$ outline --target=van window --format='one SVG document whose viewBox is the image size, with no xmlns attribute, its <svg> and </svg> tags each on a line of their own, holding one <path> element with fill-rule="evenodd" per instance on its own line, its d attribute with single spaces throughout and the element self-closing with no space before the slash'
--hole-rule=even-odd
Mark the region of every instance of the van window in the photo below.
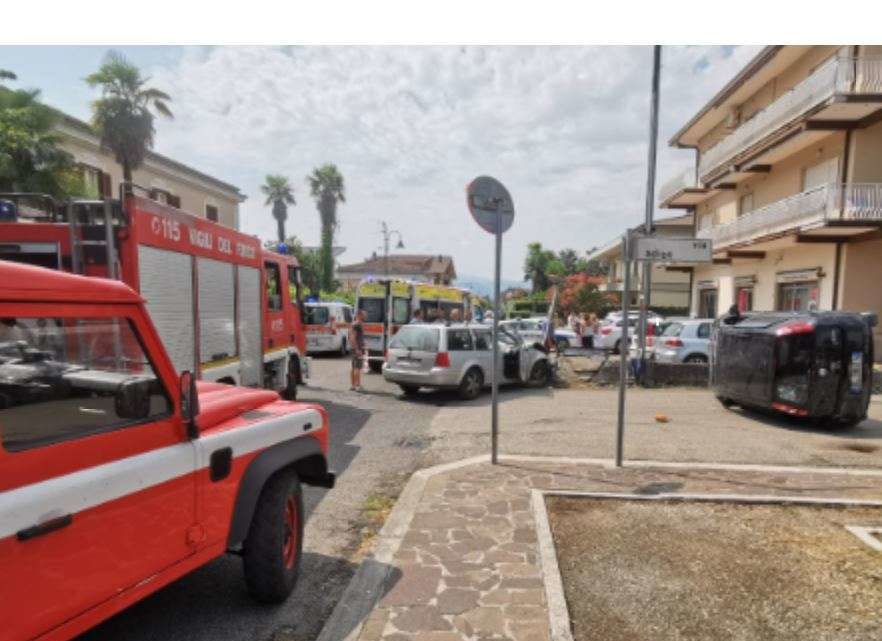
<svg viewBox="0 0 882 641">
<path fill-rule="evenodd" d="M 430 352 L 437 352 L 439 343 L 440 329 L 436 327 L 417 325 L 408 325 L 401 328 L 392 338 L 389 344 L 390 349 L 406 349 Z"/>
<path fill-rule="evenodd" d="M 299 268 L 292 266 L 288 266 L 287 270 L 288 282 L 289 297 L 291 305 L 297 307 L 301 298 L 301 281 Z"/>
<path fill-rule="evenodd" d="M 327 307 L 317 306 L 307 306 L 306 310 L 307 318 L 306 323 L 312 325 L 323 325 L 329 322 L 329 310 Z"/>
<path fill-rule="evenodd" d="M 358 302 L 358 309 L 365 311 L 365 322 L 370 323 L 380 323 L 385 322 L 386 318 L 385 307 L 385 300 L 381 298 L 361 298 Z"/>
<path fill-rule="evenodd" d="M 447 346 L 449 351 L 470 351 L 473 349 L 472 344 L 472 339 L 470 331 L 465 329 L 458 329 L 456 330 L 449 330 L 447 334 Z"/>
<path fill-rule="evenodd" d="M 405 324 L 409 322 L 410 318 L 410 302 L 407 298 L 393 297 L 392 322 L 396 324 Z"/>
<path fill-rule="evenodd" d="M 346 306 L 344 307 L 343 308 L 343 318 L 345 323 L 351 323 L 352 321 L 352 311 L 350 307 Z"/>
<path fill-rule="evenodd" d="M 6 450 L 14 452 L 116 429 L 170 415 L 172 407 L 171 402 L 144 351 L 134 329 L 127 319 L 119 317 L 70 319 L 30 318 L 7 318 L 0 319 L 0 380 L 5 381 L 0 391 L 0 441 Z"/>
</svg>

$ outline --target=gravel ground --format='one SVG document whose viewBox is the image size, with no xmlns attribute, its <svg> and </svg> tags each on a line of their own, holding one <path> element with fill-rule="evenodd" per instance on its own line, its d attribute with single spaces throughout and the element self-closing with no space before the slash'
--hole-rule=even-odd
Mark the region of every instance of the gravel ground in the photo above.
<svg viewBox="0 0 882 641">
<path fill-rule="evenodd" d="M 760 639 L 772 641 L 871 641 L 880 639 L 879 614 L 882 610 L 882 565 L 878 554 L 844 529 L 844 525 L 882 525 L 880 509 L 761 506 L 685 503 L 646 503 L 553 497 L 549 501 L 550 518 L 576 641 L 655 641 L 659 639 L 753 641 Z"/>
<path fill-rule="evenodd" d="M 349 358 L 314 358 L 311 385 L 300 390 L 300 400 L 319 402 L 329 410 L 331 429 L 331 467 L 340 474 L 336 489 L 304 488 L 308 516 L 300 578 L 294 594 L 277 608 L 256 604 L 245 591 L 240 558 L 228 556 L 212 562 L 153 595 L 82 636 L 81 641 L 218 641 L 313 641 L 355 572 L 359 547 L 369 523 L 361 511 L 370 496 L 396 495 L 414 469 L 422 466 L 423 450 L 431 443 L 427 428 L 443 399 L 412 403 L 399 399 L 397 387 L 387 384 L 381 376 L 366 375 L 363 382 L 368 393 L 360 394 L 348 391 Z"/>
</svg>

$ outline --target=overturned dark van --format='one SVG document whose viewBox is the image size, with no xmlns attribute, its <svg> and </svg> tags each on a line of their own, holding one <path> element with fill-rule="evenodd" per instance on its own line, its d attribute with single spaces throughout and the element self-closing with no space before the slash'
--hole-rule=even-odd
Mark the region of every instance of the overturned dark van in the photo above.
<svg viewBox="0 0 882 641">
<path fill-rule="evenodd" d="M 715 324 L 711 345 L 711 385 L 720 403 L 773 410 L 794 416 L 818 419 L 831 427 L 854 425 L 866 418 L 872 383 L 873 343 L 872 328 L 877 322 L 876 315 L 845 312 L 751 312 L 741 315 L 733 310 Z"/>
</svg>

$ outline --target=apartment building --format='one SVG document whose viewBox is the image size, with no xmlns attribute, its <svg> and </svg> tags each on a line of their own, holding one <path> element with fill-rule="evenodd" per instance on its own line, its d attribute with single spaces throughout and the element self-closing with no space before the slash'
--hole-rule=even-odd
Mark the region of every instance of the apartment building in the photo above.
<svg viewBox="0 0 882 641">
<path fill-rule="evenodd" d="M 689 267 L 655 263 L 651 267 L 651 285 L 648 305 L 653 308 L 664 309 L 669 313 L 686 314 L 689 308 L 691 275 Z M 622 245 L 621 238 L 616 238 L 605 245 L 591 252 L 587 259 L 599 261 L 607 266 L 608 272 L 597 288 L 601 291 L 614 294 L 620 302 L 624 283 L 625 265 L 622 254 Z M 691 212 L 654 221 L 654 234 L 663 237 L 689 237 L 693 236 L 694 220 Z M 631 291 L 630 304 L 637 305 L 642 295 L 642 271 L 646 264 L 634 262 L 632 266 L 630 286 Z M 632 229 L 632 233 L 643 233 L 644 225 Z"/>
<path fill-rule="evenodd" d="M 143 164 L 133 171 L 133 182 L 147 190 L 150 197 L 160 202 L 174 206 L 192 214 L 210 219 L 235 229 L 239 229 L 239 205 L 246 198 L 237 187 L 152 151 L 147 154 Z M 122 181 L 122 167 L 115 159 L 112 153 L 101 147 L 99 138 L 89 124 L 59 111 L 56 127 L 60 147 L 72 155 L 82 175 L 89 195 L 93 197 L 116 197 L 119 193 L 119 186 Z"/>
<path fill-rule="evenodd" d="M 672 137 L 671 146 L 696 150 L 695 169 L 669 180 L 659 191 L 660 207 L 683 209 L 694 214 L 696 235 L 714 241 L 714 264 L 692 266 L 691 313 L 701 316 L 719 316 L 734 304 L 743 310 L 791 310 L 822 309 L 882 312 L 882 66 L 882 46 L 846 45 L 838 46 L 767 46 Z M 877 347 L 882 329 L 877 327 Z"/>
</svg>

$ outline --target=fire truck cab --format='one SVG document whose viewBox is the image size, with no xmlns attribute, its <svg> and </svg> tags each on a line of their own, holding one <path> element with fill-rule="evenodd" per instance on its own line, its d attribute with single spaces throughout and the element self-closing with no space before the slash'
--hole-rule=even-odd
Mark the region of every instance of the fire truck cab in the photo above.
<svg viewBox="0 0 882 641">
<path fill-rule="evenodd" d="M 199 379 L 277 390 L 290 399 L 296 398 L 297 386 L 309 375 L 301 313 L 299 265 L 294 257 L 263 250 L 258 239 L 141 196 L 131 195 L 122 200 L 56 202 L 45 196 L 30 194 L 0 194 L 10 212 L 0 224 L 0 258 L 82 274 L 122 280 L 143 296 L 158 331 L 178 371 L 191 370 Z"/>
</svg>

